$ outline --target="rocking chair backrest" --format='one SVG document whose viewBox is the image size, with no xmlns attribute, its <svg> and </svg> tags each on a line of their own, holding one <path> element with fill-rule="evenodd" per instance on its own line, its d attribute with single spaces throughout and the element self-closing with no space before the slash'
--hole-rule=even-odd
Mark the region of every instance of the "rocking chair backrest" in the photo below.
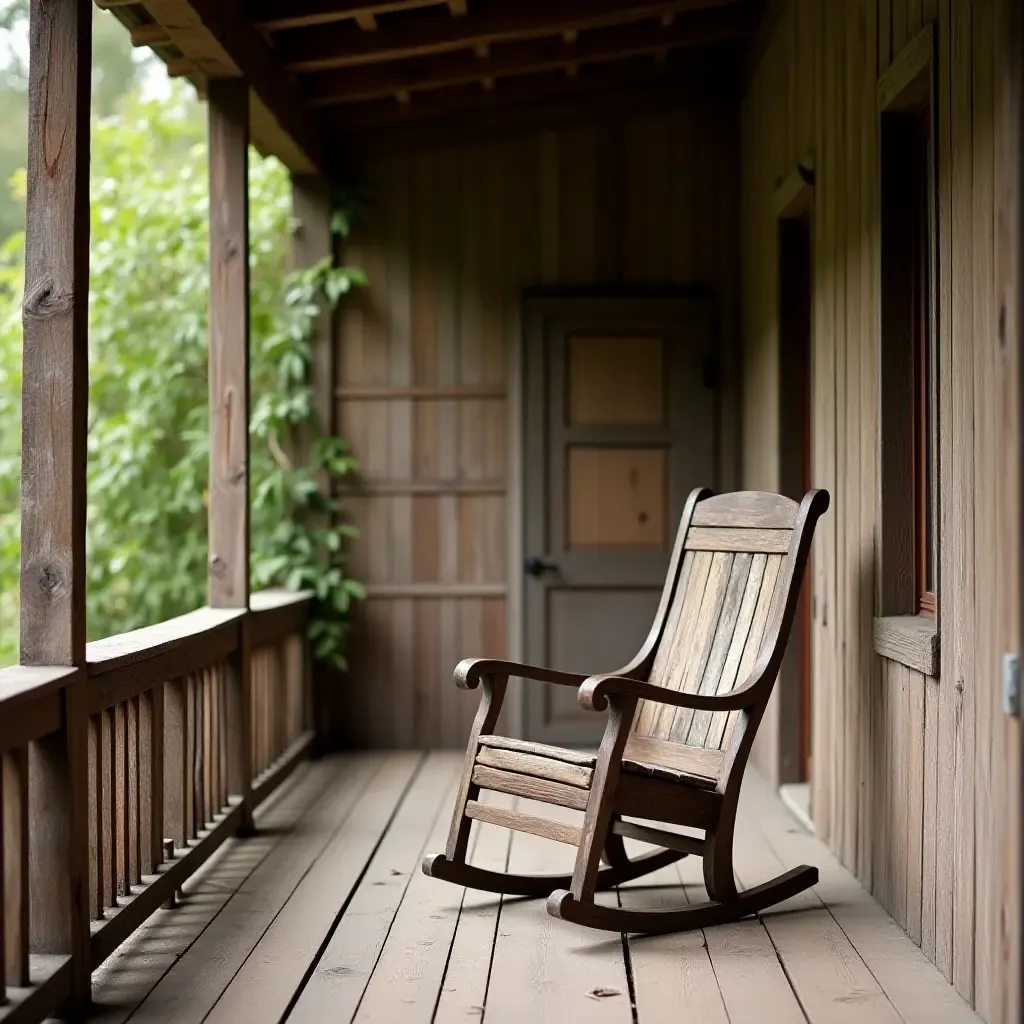
<svg viewBox="0 0 1024 1024">
<path fill-rule="evenodd" d="M 828 505 L 825 492 L 810 492 L 801 504 L 781 495 L 765 492 L 741 492 L 712 496 L 705 490 L 691 493 L 681 523 L 666 588 L 648 647 L 649 682 L 677 690 L 718 696 L 746 683 L 756 666 L 761 669 L 769 657 L 777 662 L 785 646 L 815 521 Z M 692 710 L 645 702 L 637 709 L 633 734 L 708 749 L 727 749 L 740 711 L 727 714 Z M 759 699 L 766 703 L 775 679 L 769 678 Z"/>
</svg>

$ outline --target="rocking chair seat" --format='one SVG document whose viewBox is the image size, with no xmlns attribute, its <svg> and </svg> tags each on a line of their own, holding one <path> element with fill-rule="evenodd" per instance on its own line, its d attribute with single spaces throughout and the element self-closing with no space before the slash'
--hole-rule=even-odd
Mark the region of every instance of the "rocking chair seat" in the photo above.
<svg viewBox="0 0 1024 1024">
<path fill-rule="evenodd" d="M 573 785 L 588 789 L 597 757 L 586 752 L 495 735 L 482 735 L 479 740 L 480 746 L 489 752 L 482 757 L 478 756 L 477 764 Z M 634 735 L 627 744 L 622 761 L 622 771 L 627 774 L 657 778 L 703 790 L 712 790 L 716 787 L 724 759 L 721 751 L 688 746 Z"/>
</svg>

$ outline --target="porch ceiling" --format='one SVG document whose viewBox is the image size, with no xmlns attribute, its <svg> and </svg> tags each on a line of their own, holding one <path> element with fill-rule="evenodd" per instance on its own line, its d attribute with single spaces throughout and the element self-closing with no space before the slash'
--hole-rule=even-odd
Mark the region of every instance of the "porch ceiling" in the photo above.
<svg viewBox="0 0 1024 1024">
<path fill-rule="evenodd" d="M 281 157 L 294 171 L 324 169 L 347 148 L 463 137 L 512 123 L 557 121 L 587 108 L 657 103 L 689 84 L 721 86 L 733 80 L 738 61 L 755 32 L 765 2 L 759 0 L 473 0 L 97 0 L 126 23 L 135 46 L 149 46 L 166 62 L 170 75 L 190 78 L 202 91 L 208 78 L 245 76 L 251 84 L 253 136 L 260 147 Z"/>
</svg>

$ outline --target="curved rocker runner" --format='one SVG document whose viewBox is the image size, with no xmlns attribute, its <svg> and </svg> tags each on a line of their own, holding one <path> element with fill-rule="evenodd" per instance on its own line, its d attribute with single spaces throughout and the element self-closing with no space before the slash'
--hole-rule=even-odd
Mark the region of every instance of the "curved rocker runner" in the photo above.
<svg viewBox="0 0 1024 1024">
<path fill-rule="evenodd" d="M 464 886 L 513 895 L 548 896 L 547 909 L 553 916 L 603 930 L 656 933 L 706 927 L 757 913 L 817 883 L 817 868 L 803 865 L 744 891 L 737 891 L 733 869 L 733 837 L 740 787 L 750 750 L 778 674 L 793 620 L 815 525 L 830 503 L 827 491 L 810 491 L 800 504 L 769 492 L 739 492 L 716 496 L 702 488 L 691 492 L 684 508 L 660 602 L 648 639 L 632 662 L 614 674 L 590 677 L 498 660 L 480 659 L 461 662 L 454 675 L 458 687 L 484 690 L 472 729 L 445 853 L 427 856 L 422 866 L 425 874 Z M 493 734 L 511 676 L 553 685 L 574 686 L 584 710 L 608 713 L 604 736 L 596 755 Z M 473 819 L 571 844 L 577 851 L 573 875 L 525 876 L 484 870 L 466 863 L 470 829 Z M 626 909 L 594 903 L 595 892 L 645 875 L 691 854 L 701 856 L 708 902 L 675 910 Z M 579 826 L 489 804 L 479 798 L 489 791 L 584 812 Z M 626 854 L 625 838 L 643 841 L 661 849 L 633 859 Z M 649 823 L 680 826 L 703 832 L 703 838 L 657 827 Z"/>
</svg>

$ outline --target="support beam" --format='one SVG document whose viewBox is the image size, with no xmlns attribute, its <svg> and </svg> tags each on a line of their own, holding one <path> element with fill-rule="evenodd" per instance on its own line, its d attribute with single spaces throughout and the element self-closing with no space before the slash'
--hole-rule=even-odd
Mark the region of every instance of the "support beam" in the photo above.
<svg viewBox="0 0 1024 1024">
<path fill-rule="evenodd" d="M 325 24 L 368 16 L 393 13 L 414 8 L 444 5 L 446 0 L 344 0 L 256 0 L 250 4 L 250 14 L 257 28 L 263 31 L 279 31 Z"/>
<path fill-rule="evenodd" d="M 195 77 L 200 80 L 243 76 L 251 88 L 253 104 L 253 128 L 261 147 L 279 156 L 290 168 L 309 172 L 322 167 L 322 141 L 308 110 L 291 78 L 282 67 L 277 54 L 255 28 L 244 0 L 139 0 L 166 35 L 166 42 L 172 42 L 180 49 L 183 57 L 193 62 Z M 154 27 L 147 27 L 151 34 L 158 30 Z"/>
<path fill-rule="evenodd" d="M 331 199 L 329 182 L 325 178 L 314 175 L 292 175 L 292 208 L 297 223 L 292 245 L 292 261 L 295 268 L 309 267 L 334 256 L 331 226 Z M 335 317 L 324 304 L 312 341 L 311 379 L 314 405 L 321 428 L 325 433 L 334 434 L 336 429 L 334 410 L 336 403 L 334 372 Z M 326 666 L 318 662 L 311 666 L 313 712 L 312 721 L 317 733 L 317 749 L 322 750 L 330 748 L 336 739 L 340 723 L 339 690 L 337 675 Z M 311 455 L 310 437 L 299 438 L 300 461 L 308 461 Z M 329 481 L 325 476 L 318 481 L 326 494 L 329 488 Z"/>
<path fill-rule="evenodd" d="M 249 501 L 249 278 L 248 175 L 249 115 L 248 85 L 241 79 L 220 79 L 209 82 L 210 267 L 209 360 L 210 432 L 209 541 L 209 604 L 221 608 L 247 608 L 249 603 L 249 556 L 250 534 Z M 241 832 L 251 831 L 252 798 L 251 666 L 249 625 L 243 622 L 241 651 L 232 659 L 227 696 L 228 781 L 231 793 L 243 797 Z"/>
<path fill-rule="evenodd" d="M 446 11 L 428 9 L 410 12 L 392 27 L 383 26 L 375 33 L 363 33 L 353 24 L 340 23 L 280 37 L 279 43 L 280 58 L 290 70 L 304 72 L 470 49 L 486 44 L 501 43 L 655 19 L 668 12 L 678 13 L 728 5 L 733 0 L 645 0 L 624 6 L 620 0 L 567 0 L 556 5 L 547 0 L 521 0 L 517 3 L 493 6 L 477 15 L 471 5 L 466 15 L 452 18 Z"/>
<path fill-rule="evenodd" d="M 561 37 L 526 40 L 504 44 L 498 52 L 482 58 L 470 50 L 424 57 L 411 61 L 337 69 L 309 76 L 306 95 L 313 106 L 358 102 L 411 92 L 426 91 L 509 77 L 517 77 L 646 55 L 653 55 L 687 47 L 741 39 L 749 35 L 756 25 L 751 11 L 740 15 L 729 11 L 713 10 L 695 13 L 667 28 L 654 21 L 595 30 L 579 40 L 567 41 Z"/>
<path fill-rule="evenodd" d="M 248 89 L 243 79 L 212 80 L 209 84 L 210 258 L 209 363 L 210 433 L 209 521 L 209 604 L 216 608 L 246 608 L 249 601 L 249 356 Z"/>
<path fill-rule="evenodd" d="M 22 503 L 21 662 L 26 665 L 84 666 L 85 656 L 86 441 L 88 390 L 89 184 L 91 53 L 91 5 L 77 0 L 31 0 L 30 13 L 24 323 Z M 31 951 L 72 956 L 72 1003 L 80 1009 L 90 996 L 87 782 L 87 684 L 84 673 L 67 684 L 62 729 L 31 748 L 29 760 Z"/>
</svg>

